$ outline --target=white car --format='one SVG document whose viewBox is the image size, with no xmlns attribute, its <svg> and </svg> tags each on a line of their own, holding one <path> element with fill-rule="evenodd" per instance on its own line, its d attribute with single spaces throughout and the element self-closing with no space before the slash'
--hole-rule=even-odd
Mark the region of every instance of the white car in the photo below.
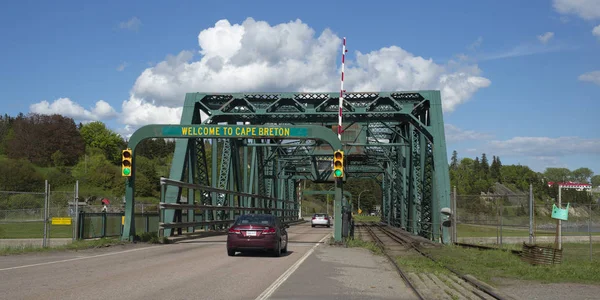
<svg viewBox="0 0 600 300">
<path fill-rule="evenodd" d="M 314 214 L 311 221 L 311 226 L 314 227 L 318 225 L 321 226 L 325 226 L 329 227 L 331 226 L 330 219 L 331 219 L 328 214 L 322 213 L 316 213 L 318 214 Z"/>
</svg>

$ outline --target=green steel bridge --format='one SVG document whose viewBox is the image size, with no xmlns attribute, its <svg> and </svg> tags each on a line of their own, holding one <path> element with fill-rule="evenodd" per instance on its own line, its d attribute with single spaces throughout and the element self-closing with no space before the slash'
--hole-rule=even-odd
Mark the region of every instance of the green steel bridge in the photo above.
<svg viewBox="0 0 600 300">
<path fill-rule="evenodd" d="M 180 124 L 147 125 L 137 130 L 127 144 L 131 154 L 131 174 L 126 174 L 126 209 L 122 240 L 132 240 L 135 235 L 134 206 L 135 183 L 135 148 L 142 140 L 150 138 L 176 138 L 176 146 L 169 177 L 161 179 L 160 234 L 165 236 L 202 229 L 208 230 L 220 228 L 231 223 L 238 214 L 248 212 L 266 212 L 276 214 L 289 223 L 300 219 L 299 184 L 303 179 L 319 183 L 330 183 L 334 188 L 334 237 L 337 242 L 342 240 L 342 209 L 352 204 L 342 203 L 344 182 L 349 178 L 369 178 L 377 180 L 381 188 L 381 221 L 435 241 L 447 243 L 449 239 L 448 228 L 441 210 L 450 206 L 450 188 L 441 99 L 439 90 L 386 92 L 346 93 L 343 102 L 344 125 L 341 142 L 337 135 L 339 93 L 237 93 L 227 94 L 187 93 Z M 333 155 L 336 150 L 344 151 L 344 177 L 338 179 L 332 174 Z M 207 158 L 207 147 L 212 149 L 211 156 Z"/>
</svg>

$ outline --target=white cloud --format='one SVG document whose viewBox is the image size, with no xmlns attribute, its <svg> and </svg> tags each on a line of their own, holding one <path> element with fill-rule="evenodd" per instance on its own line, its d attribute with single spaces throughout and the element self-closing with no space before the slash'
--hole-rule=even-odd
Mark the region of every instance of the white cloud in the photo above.
<svg viewBox="0 0 600 300">
<path fill-rule="evenodd" d="M 523 44 L 516 46 L 509 50 L 504 50 L 500 52 L 482 55 L 483 56 L 478 57 L 478 60 L 482 61 L 502 59 L 509 58 L 526 56 L 538 54 L 547 53 L 557 52 L 577 49 L 577 46 L 569 45 L 551 45 L 553 46 L 534 44 Z"/>
<path fill-rule="evenodd" d="M 298 20 L 272 26 L 265 22 L 249 18 L 240 24 L 232 24 L 226 20 L 220 20 L 212 27 L 202 30 L 198 36 L 198 58 L 192 51 L 184 50 L 144 70 L 134 83 L 129 99 L 123 102 L 122 109 L 129 111 L 137 109 L 136 114 L 120 121 L 129 128 L 151 123 L 179 123 L 185 93 L 192 92 L 222 93 L 248 91 L 273 92 L 293 91 L 304 92 L 327 91 L 334 92 L 339 91 L 341 39 L 327 28 L 317 36 L 314 29 Z M 355 60 L 346 59 L 345 87 L 347 91 L 381 91 L 435 89 L 441 90 L 444 110 L 450 112 L 469 100 L 475 92 L 490 85 L 491 81 L 481 75 L 481 71 L 476 64 L 469 64 L 460 60 L 441 63 L 412 54 L 397 46 L 391 46 L 363 53 L 359 51 L 354 51 Z"/>
<path fill-rule="evenodd" d="M 490 141 L 488 145 L 488 152 L 492 152 L 498 155 L 519 155 L 537 157 L 556 157 L 572 155 L 593 154 L 600 154 L 600 139 L 589 139 L 573 136 L 568 137 L 559 137 L 555 138 L 545 137 L 515 137 L 508 140 L 500 141 L 498 140 Z"/>
<path fill-rule="evenodd" d="M 547 32 L 541 35 L 538 35 L 537 37 L 540 42 L 544 44 L 548 43 L 554 36 L 554 33 L 552 32 Z"/>
<path fill-rule="evenodd" d="M 80 105 L 67 98 L 60 98 L 51 103 L 46 100 L 30 105 L 30 111 L 34 113 L 43 114 L 60 114 L 82 122 L 104 120 L 113 118 L 117 116 L 117 112 L 106 101 L 102 100 L 97 101 L 94 107 L 91 111 L 84 108 Z"/>
<path fill-rule="evenodd" d="M 186 92 L 292 91 L 308 92 L 315 91 L 335 91 L 339 89 L 339 72 L 338 65 L 341 39 L 326 28 L 318 37 L 312 28 L 298 20 L 271 26 L 267 23 L 249 18 L 241 24 L 231 24 L 226 20 L 220 20 L 212 27 L 201 31 L 198 36 L 201 58 L 193 61 L 193 52 L 183 51 L 144 71 L 135 82 L 132 92 L 136 98 L 170 107 L 181 106 Z M 345 86 L 348 91 L 410 90 L 423 89 L 441 89 L 445 111 L 453 111 L 459 105 L 467 101 L 479 89 L 490 85 L 490 80 L 480 76 L 481 71 L 476 65 L 464 66 L 454 62 L 442 65 L 408 52 L 396 45 L 365 53 L 355 51 L 356 61 L 347 60 Z"/>
<path fill-rule="evenodd" d="M 593 27 L 592 34 L 595 36 L 599 38 L 600 38 L 600 25 L 596 26 L 594 29 Z"/>
<path fill-rule="evenodd" d="M 444 126 L 444 129 L 446 138 L 446 142 L 452 143 L 453 142 L 458 142 L 470 140 L 484 140 L 492 138 L 492 135 L 487 133 L 479 132 L 472 130 L 464 130 L 454 125 L 446 123 Z"/>
<path fill-rule="evenodd" d="M 138 98 L 132 97 L 128 101 L 124 101 L 122 105 L 122 111 L 127 113 L 122 115 L 121 121 L 126 125 L 139 126 L 150 124 L 179 124 L 183 108 L 183 106 L 173 107 L 160 106 L 152 103 L 145 102 Z"/>
<path fill-rule="evenodd" d="M 470 50 L 475 50 L 480 47 L 483 41 L 483 37 L 481 36 L 479 36 L 478 39 L 467 47 Z"/>
<path fill-rule="evenodd" d="M 596 0 L 553 0 L 553 6 L 556 11 L 562 14 L 574 14 L 586 20 L 592 20 L 600 17 L 600 1 Z"/>
<path fill-rule="evenodd" d="M 125 62 L 122 63 L 115 69 L 120 72 L 124 70 L 129 64 Z"/>
<path fill-rule="evenodd" d="M 140 19 L 135 16 L 128 20 L 129 21 L 120 22 L 119 27 L 122 29 L 137 31 L 141 25 L 142 24 Z"/>
<path fill-rule="evenodd" d="M 600 85 L 600 71 L 593 71 L 586 73 L 579 76 L 578 78 L 580 81 L 584 81 L 594 83 L 598 85 Z"/>
</svg>

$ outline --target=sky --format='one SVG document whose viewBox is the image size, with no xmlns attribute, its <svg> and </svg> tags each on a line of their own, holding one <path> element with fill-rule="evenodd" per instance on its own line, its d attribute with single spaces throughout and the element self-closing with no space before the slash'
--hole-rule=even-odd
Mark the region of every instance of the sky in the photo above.
<svg viewBox="0 0 600 300">
<path fill-rule="evenodd" d="M 522 164 L 540 172 L 548 167 L 589 168 L 600 175 L 600 121 L 600 0 L 412 1 L 225 1 L 220 4 L 200 1 L 180 1 L 169 3 L 162 1 L 22 1 L 5 2 L 0 12 L 0 112 L 15 115 L 19 113 L 57 113 L 74 118 L 78 122 L 101 121 L 114 131 L 126 137 L 142 125 L 154 123 L 179 123 L 185 92 L 294 91 L 339 91 L 342 37 L 348 38 L 344 87 L 348 92 L 417 90 L 434 89 L 441 90 L 448 155 L 455 149 L 460 157 L 499 156 L 504 164 Z"/>
</svg>

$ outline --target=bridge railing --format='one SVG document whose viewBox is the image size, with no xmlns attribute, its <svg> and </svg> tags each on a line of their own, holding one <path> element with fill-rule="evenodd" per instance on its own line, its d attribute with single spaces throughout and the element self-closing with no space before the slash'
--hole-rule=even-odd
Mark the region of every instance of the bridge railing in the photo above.
<svg viewBox="0 0 600 300">
<path fill-rule="evenodd" d="M 161 184 L 161 200 L 159 204 L 159 237 L 165 228 L 188 228 L 202 226 L 223 225 L 227 226 L 235 222 L 236 217 L 245 213 L 272 213 L 280 218 L 282 222 L 287 223 L 298 221 L 299 217 L 298 208 L 294 207 L 295 201 L 279 199 L 266 196 L 216 188 L 198 184 L 194 184 L 165 178 L 163 177 L 160 182 Z M 246 205 L 219 205 L 179 203 L 166 203 L 166 189 L 168 185 L 189 189 L 193 192 L 198 191 L 204 192 L 219 193 L 237 196 L 237 203 L 246 203 Z M 179 221 L 165 222 L 164 212 L 169 209 L 182 211 L 198 210 L 202 211 L 202 221 Z M 229 211 L 228 218 L 225 219 L 215 220 L 214 211 L 221 212 L 223 217 L 225 211 Z M 260 205 L 250 206 L 253 200 L 261 200 Z M 208 216 L 208 211 L 214 220 L 206 220 Z"/>
</svg>

